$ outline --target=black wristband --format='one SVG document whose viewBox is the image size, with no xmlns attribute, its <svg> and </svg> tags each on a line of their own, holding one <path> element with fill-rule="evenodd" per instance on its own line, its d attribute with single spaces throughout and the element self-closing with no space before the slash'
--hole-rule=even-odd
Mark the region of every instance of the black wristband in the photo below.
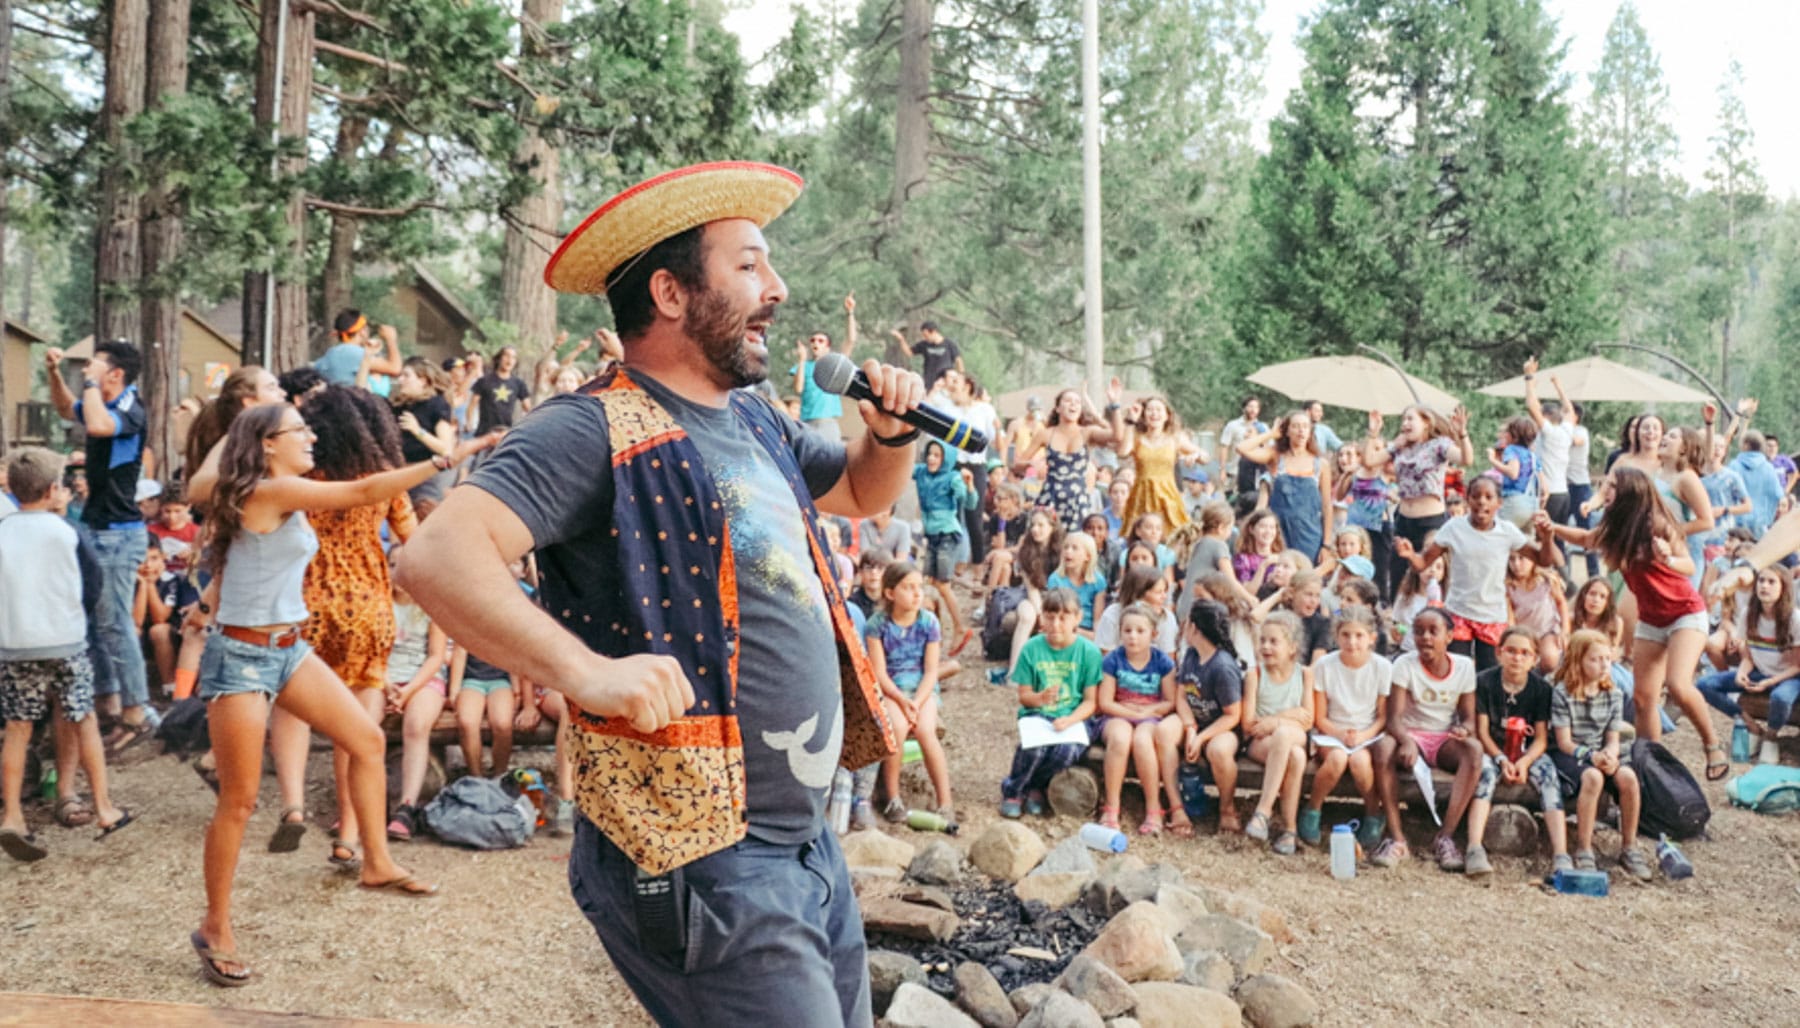
<svg viewBox="0 0 1800 1028">
<path fill-rule="evenodd" d="M 98 380 L 90 379 L 83 379 L 83 390 L 92 389 L 100 389 L 101 385 Z"/>
<path fill-rule="evenodd" d="M 912 444 L 921 434 L 917 427 L 911 427 L 906 431 L 891 437 L 882 436 L 871 429 L 868 433 L 869 437 L 879 445 L 891 448 L 901 448 Z"/>
</svg>

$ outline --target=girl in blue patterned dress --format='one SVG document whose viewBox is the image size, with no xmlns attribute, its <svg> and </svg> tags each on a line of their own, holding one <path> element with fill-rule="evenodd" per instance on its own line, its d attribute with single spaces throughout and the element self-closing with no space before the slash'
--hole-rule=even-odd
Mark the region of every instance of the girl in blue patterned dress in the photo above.
<svg viewBox="0 0 1800 1028">
<path fill-rule="evenodd" d="M 863 632 L 870 664 L 876 676 L 891 725 L 905 726 L 901 740 L 915 738 L 936 796 L 936 812 L 954 821 L 952 793 L 946 758 L 937 736 L 939 659 L 942 635 L 938 619 L 923 607 L 924 582 L 920 571 L 909 562 L 895 562 L 882 574 L 882 608 L 870 617 Z M 882 775 L 889 801 L 883 812 L 891 822 L 905 820 L 907 810 L 899 789 L 903 755 L 897 752 L 882 761 Z"/>
</svg>

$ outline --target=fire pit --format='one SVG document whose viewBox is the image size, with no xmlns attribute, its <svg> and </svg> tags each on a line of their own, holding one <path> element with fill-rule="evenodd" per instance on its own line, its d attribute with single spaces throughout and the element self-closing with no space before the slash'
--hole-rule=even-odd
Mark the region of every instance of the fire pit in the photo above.
<svg viewBox="0 0 1800 1028">
<path fill-rule="evenodd" d="M 962 962 L 971 961 L 984 965 L 1007 992 L 1032 983 L 1053 981 L 1079 952 L 1098 935 L 1108 919 L 1094 914 L 1080 903 L 1052 911 L 1040 902 L 1021 902 L 1007 884 L 981 880 L 946 890 L 961 924 L 946 942 L 927 941 L 873 928 L 868 933 L 870 947 L 905 953 L 924 966 L 931 989 L 949 998 L 956 993 L 951 973 Z"/>
</svg>

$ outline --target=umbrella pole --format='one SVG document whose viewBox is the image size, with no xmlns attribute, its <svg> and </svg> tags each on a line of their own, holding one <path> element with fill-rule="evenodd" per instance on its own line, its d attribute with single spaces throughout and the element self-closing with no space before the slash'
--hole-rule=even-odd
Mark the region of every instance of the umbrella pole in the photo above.
<svg viewBox="0 0 1800 1028">
<path fill-rule="evenodd" d="M 1356 344 L 1357 348 L 1372 354 L 1394 369 L 1400 376 L 1409 393 L 1412 397 L 1416 406 L 1426 407 L 1413 384 L 1411 379 L 1397 362 L 1384 352 L 1365 344 Z"/>
<path fill-rule="evenodd" d="M 1622 343 L 1599 343 L 1595 346 L 1602 348 L 1622 348 L 1640 351 L 1659 357 L 1674 364 L 1700 383 L 1718 402 L 1720 411 L 1735 420 L 1738 416 L 1733 406 L 1707 378 L 1680 358 L 1666 352 L 1638 344 Z"/>
</svg>

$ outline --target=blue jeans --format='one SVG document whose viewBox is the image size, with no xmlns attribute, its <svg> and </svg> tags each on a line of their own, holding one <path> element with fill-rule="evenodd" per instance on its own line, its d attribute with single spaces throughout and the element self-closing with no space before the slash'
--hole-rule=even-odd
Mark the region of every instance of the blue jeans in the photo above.
<svg viewBox="0 0 1800 1028">
<path fill-rule="evenodd" d="M 1743 692 L 1736 679 L 1736 668 L 1700 676 L 1694 683 L 1709 705 L 1729 717 L 1738 718 L 1743 713 L 1735 698 Z M 1766 677 L 1758 670 L 1752 669 L 1750 676 L 1752 682 L 1759 682 Z"/>
<path fill-rule="evenodd" d="M 1078 763 L 1086 753 L 1087 746 L 1073 743 L 1028 748 L 1016 748 L 1009 775 L 1000 783 L 1003 798 L 1016 799 L 1023 798 L 1027 792 L 1047 790 L 1051 779 L 1059 772 Z"/>
<path fill-rule="evenodd" d="M 1796 701 L 1800 699 L 1800 679 L 1789 679 L 1776 686 L 1770 691 L 1768 721 L 1769 737 L 1788 723 Z"/>
<path fill-rule="evenodd" d="M 96 646 L 94 656 L 95 696 L 119 695 L 124 708 L 143 707 L 149 700 L 145 666 L 132 612 L 138 569 L 145 558 L 148 536 L 147 529 L 141 527 L 93 530 L 92 541 L 101 572 L 101 590 L 96 610 Z"/>
<path fill-rule="evenodd" d="M 835 836 L 826 828 L 813 842 L 784 847 L 750 838 L 686 865 L 687 948 L 673 955 L 645 951 L 638 943 L 632 896 L 633 863 L 586 818 L 580 818 L 569 860 L 571 891 L 620 974 L 653 1019 L 660 1025 L 728 1025 L 780 1023 L 785 1028 L 836 1028 L 869 1025 L 873 1019 L 863 927 L 848 872 Z"/>
</svg>

